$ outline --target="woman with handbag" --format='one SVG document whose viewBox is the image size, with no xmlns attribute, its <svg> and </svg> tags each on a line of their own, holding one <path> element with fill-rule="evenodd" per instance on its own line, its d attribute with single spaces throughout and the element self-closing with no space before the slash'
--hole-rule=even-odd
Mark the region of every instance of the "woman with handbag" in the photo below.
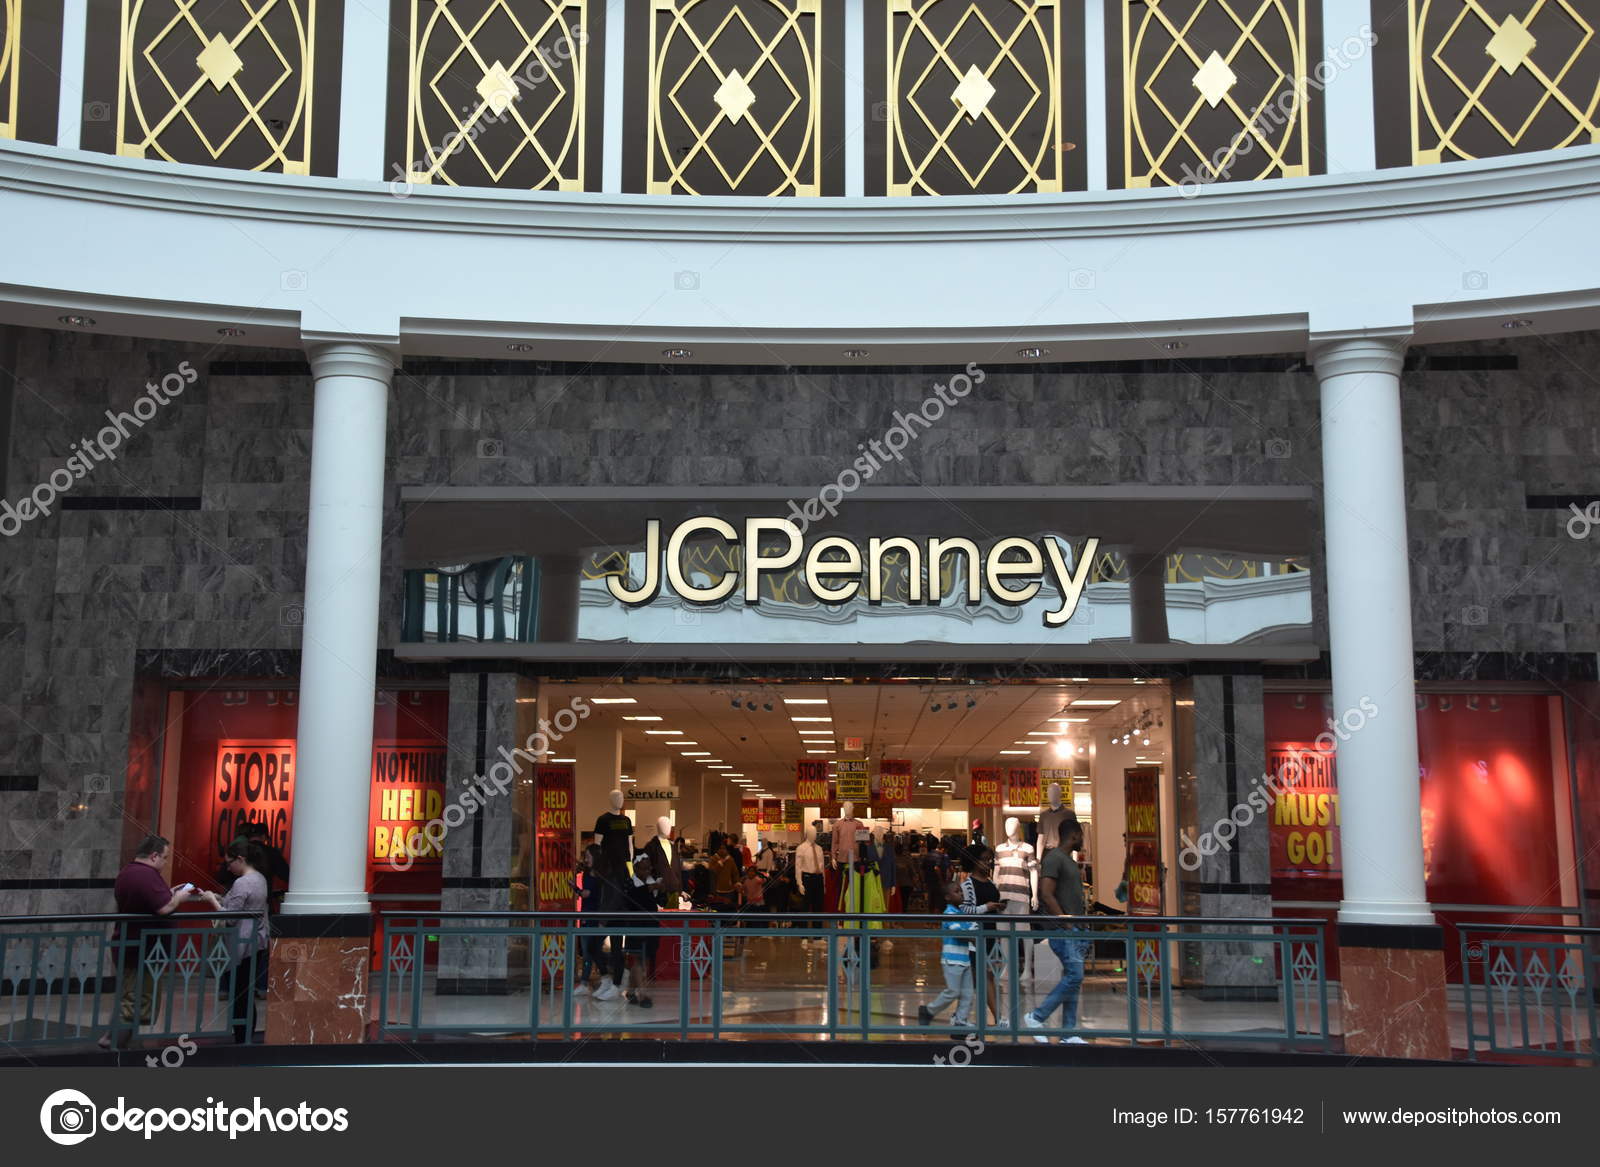
<svg viewBox="0 0 1600 1167">
<path fill-rule="evenodd" d="M 212 892 L 201 893 L 215 911 L 253 912 L 253 917 L 237 921 L 218 921 L 216 925 L 231 930 L 232 990 L 231 1016 L 235 1042 L 247 1043 L 254 1029 L 254 993 L 256 960 L 264 966 L 267 959 L 268 935 L 267 915 L 268 889 L 266 877 L 257 869 L 261 854 L 255 845 L 236 840 L 226 848 L 225 862 L 233 883 L 223 898 Z"/>
</svg>

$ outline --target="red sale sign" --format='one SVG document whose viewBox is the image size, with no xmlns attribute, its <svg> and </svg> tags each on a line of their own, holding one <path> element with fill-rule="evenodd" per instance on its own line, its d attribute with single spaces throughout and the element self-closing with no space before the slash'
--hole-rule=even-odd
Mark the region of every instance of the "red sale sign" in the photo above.
<svg viewBox="0 0 1600 1167">
<path fill-rule="evenodd" d="M 1001 805 L 1001 786 L 1003 771 L 997 768 L 972 768 L 971 773 L 971 796 L 968 803 L 972 807 L 997 807 Z"/>
<path fill-rule="evenodd" d="M 797 788 L 797 799 L 804 803 L 823 803 L 828 801 L 828 768 L 826 762 L 821 760 L 807 759 L 796 762 Z"/>
<path fill-rule="evenodd" d="M 912 764 L 909 759 L 883 759 L 880 765 L 880 797 L 882 801 L 891 804 L 903 804 L 909 801 L 911 788 Z"/>
</svg>

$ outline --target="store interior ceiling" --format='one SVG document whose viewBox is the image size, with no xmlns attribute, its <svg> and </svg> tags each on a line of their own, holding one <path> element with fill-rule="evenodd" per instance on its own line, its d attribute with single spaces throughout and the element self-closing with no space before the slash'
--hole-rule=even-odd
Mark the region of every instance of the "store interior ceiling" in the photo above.
<svg viewBox="0 0 1600 1167">
<path fill-rule="evenodd" d="M 1166 683 L 1088 679 L 1047 684 L 822 683 L 717 685 L 670 682 L 544 685 L 552 709 L 562 707 L 575 698 L 600 699 L 593 713 L 622 730 L 623 774 L 632 777 L 642 757 L 672 757 L 674 783 L 738 781 L 752 797 L 794 798 L 796 760 L 842 757 L 907 758 L 913 762 L 913 793 L 919 803 L 936 806 L 940 797 L 968 797 L 967 770 L 969 766 L 1070 768 L 1087 774 L 1096 744 L 1133 728 L 1132 745 L 1150 744 L 1138 756 L 1164 762 L 1170 738 L 1171 694 Z M 851 738 L 862 738 L 862 749 L 845 749 Z"/>
</svg>

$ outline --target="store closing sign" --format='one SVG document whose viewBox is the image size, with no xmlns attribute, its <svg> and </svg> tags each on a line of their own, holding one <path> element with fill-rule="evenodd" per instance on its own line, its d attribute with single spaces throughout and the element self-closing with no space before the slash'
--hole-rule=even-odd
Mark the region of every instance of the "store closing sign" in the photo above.
<svg viewBox="0 0 1600 1167">
<path fill-rule="evenodd" d="M 945 560 L 962 562 L 968 604 L 979 604 L 985 592 L 997 603 L 1019 607 L 1038 597 L 1047 581 L 1053 585 L 1060 606 L 1042 613 L 1045 625 L 1056 628 L 1070 621 L 1083 593 L 1100 540 L 1087 538 L 1074 556 L 1055 536 L 1001 538 L 985 551 L 967 537 L 916 539 L 900 536 L 867 539 L 865 549 L 858 540 L 832 535 L 807 543 L 799 524 L 783 517 L 751 517 L 744 520 L 743 532 L 722 518 L 703 514 L 678 523 L 663 545 L 661 519 L 646 521 L 644 581 L 632 588 L 623 575 L 607 575 L 605 582 L 612 597 L 634 607 L 656 600 L 664 580 L 681 599 L 694 604 L 722 604 L 743 584 L 746 605 L 760 604 L 762 575 L 800 569 L 808 592 L 823 603 L 841 604 L 865 593 L 868 604 L 884 603 L 885 556 L 908 557 L 909 603 L 939 606 L 944 600 L 941 584 Z M 685 546 L 694 538 L 715 537 L 737 545 L 739 569 L 706 586 L 694 584 L 685 568 Z M 775 540 L 783 549 L 772 550 Z"/>
<path fill-rule="evenodd" d="M 796 762 L 796 789 L 798 801 L 809 804 L 819 804 L 829 801 L 828 786 L 828 767 L 826 762 L 813 759 L 803 759 Z"/>
<path fill-rule="evenodd" d="M 214 776 L 211 821 L 216 850 L 221 853 L 248 823 L 262 823 L 267 827 L 268 841 L 288 857 L 295 771 L 295 742 L 291 739 L 264 741 L 239 740 L 218 742 Z"/>
</svg>

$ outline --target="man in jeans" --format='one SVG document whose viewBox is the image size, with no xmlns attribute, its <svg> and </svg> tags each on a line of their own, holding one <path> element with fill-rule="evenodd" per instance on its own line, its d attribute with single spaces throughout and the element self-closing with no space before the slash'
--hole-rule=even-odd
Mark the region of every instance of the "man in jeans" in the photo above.
<svg viewBox="0 0 1600 1167">
<path fill-rule="evenodd" d="M 171 915 L 180 904 L 195 897 L 193 884 L 186 883 L 174 888 L 166 885 L 164 872 L 172 854 L 167 839 L 151 834 L 140 843 L 132 860 L 115 880 L 114 893 L 118 913 L 150 917 L 150 922 L 132 920 L 124 925 L 121 944 L 122 989 L 119 1014 L 120 1024 L 98 1042 L 105 1049 L 114 1043 L 121 1049 L 130 1044 L 138 1025 L 152 1026 L 157 1008 L 156 987 L 147 964 L 144 935 L 158 926 L 155 921 Z"/>
<path fill-rule="evenodd" d="M 1061 845 L 1047 852 L 1041 866 L 1040 899 L 1045 912 L 1061 917 L 1086 915 L 1086 902 L 1080 869 L 1071 854 L 1083 845 L 1082 827 L 1076 821 L 1062 825 Z M 1077 1029 L 1079 997 L 1090 942 L 1086 939 L 1050 938 L 1049 945 L 1063 966 L 1061 979 L 1038 1008 L 1024 1015 L 1024 1025 L 1033 1030 L 1044 1029 L 1058 1005 L 1064 1009 L 1064 1029 Z M 1073 1033 L 1063 1039 L 1063 1044 L 1087 1044 L 1084 1038 Z M 1048 1043 L 1048 1036 L 1035 1034 L 1036 1042 Z M 1063 920 L 1062 928 L 1071 926 Z"/>
</svg>

